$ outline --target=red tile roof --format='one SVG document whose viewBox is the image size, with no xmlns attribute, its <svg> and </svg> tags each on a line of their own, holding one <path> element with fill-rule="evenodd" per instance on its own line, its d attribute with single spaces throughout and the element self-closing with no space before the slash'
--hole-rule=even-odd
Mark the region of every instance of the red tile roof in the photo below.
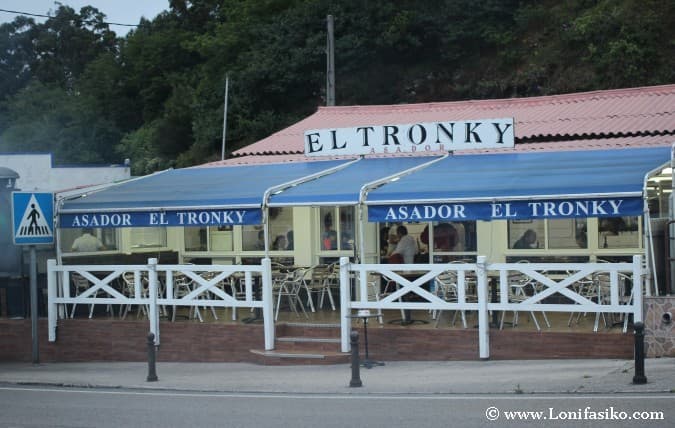
<svg viewBox="0 0 675 428">
<path fill-rule="evenodd" d="M 599 150 L 644 147 L 655 147 L 672 146 L 675 142 L 675 135 L 648 135 L 644 136 L 634 136 L 564 140 L 557 140 L 517 144 L 513 150 L 500 149 L 500 152 L 508 151 L 525 152 Z M 285 154 L 281 155 L 269 154 L 262 155 L 249 155 L 230 158 L 223 161 L 217 161 L 201 165 L 199 167 L 213 167 L 227 165 L 249 165 L 275 163 L 305 162 L 332 159 L 344 159 L 353 158 L 353 156 L 307 157 L 303 154 Z M 439 152 L 430 152 L 425 154 L 416 153 L 368 155 L 370 157 L 378 157 L 439 155 Z M 485 153 L 494 153 L 496 150 L 473 150 L 464 152 L 458 151 L 453 155 Z"/>
<path fill-rule="evenodd" d="M 307 161 L 302 154 L 304 150 L 304 131 L 312 129 L 341 128 L 366 125 L 378 125 L 429 122 L 445 120 L 489 119 L 513 117 L 515 123 L 516 151 L 571 150 L 662 145 L 672 145 L 675 141 L 675 85 L 658 86 L 588 92 L 540 97 L 460 101 L 432 103 L 362 106 L 322 107 L 312 115 L 255 143 L 234 152 L 234 158 L 213 164 L 227 164 Z"/>
</svg>

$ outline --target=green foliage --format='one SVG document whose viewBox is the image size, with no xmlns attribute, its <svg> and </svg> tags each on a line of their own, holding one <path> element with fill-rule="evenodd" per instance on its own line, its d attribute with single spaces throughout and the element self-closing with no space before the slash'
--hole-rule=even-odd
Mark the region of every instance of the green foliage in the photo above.
<svg viewBox="0 0 675 428">
<path fill-rule="evenodd" d="M 55 85 L 44 85 L 38 81 L 34 81 L 10 98 L 6 104 L 6 112 L 9 125 L 0 136 L 0 150 L 15 152 L 52 152 L 56 161 L 63 163 L 105 163 L 110 159 L 115 147 L 122 135 L 112 123 L 97 113 L 92 107 L 96 101 L 85 96 L 67 91 Z"/>
<path fill-rule="evenodd" d="M 658 0 L 431 0 L 422 2 L 413 0 L 170 0 L 170 9 L 140 26 L 123 39 L 116 39 L 98 10 L 88 6 L 77 11 L 60 4 L 53 17 L 40 24 L 22 17 L 0 27 L 0 150 L 25 151 L 52 151 L 59 162 L 118 162 L 130 157 L 134 174 L 143 174 L 166 168 L 188 166 L 220 158 L 225 77 L 230 76 L 227 143 L 228 153 L 265 137 L 315 111 L 326 99 L 326 15 L 335 16 L 336 99 L 339 105 L 403 103 L 528 96 L 590 90 L 673 83 L 675 74 L 675 3 Z"/>
</svg>

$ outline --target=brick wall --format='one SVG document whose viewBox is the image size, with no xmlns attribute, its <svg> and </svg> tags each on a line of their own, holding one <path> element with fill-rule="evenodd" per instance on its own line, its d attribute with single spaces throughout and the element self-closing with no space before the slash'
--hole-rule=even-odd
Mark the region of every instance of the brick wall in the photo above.
<svg viewBox="0 0 675 428">
<path fill-rule="evenodd" d="M 119 361 L 147 361 L 147 322 L 107 320 L 69 319 L 59 321 L 56 342 L 47 342 L 47 320 L 40 320 L 38 325 L 40 362 Z M 161 345 L 157 355 L 158 361 L 240 362 L 249 360 L 250 356 L 249 349 L 264 349 L 264 338 L 262 325 L 236 325 L 184 323 L 168 323 L 160 323 L 160 333 Z M 31 325 L 30 320 L 0 320 L 0 361 L 32 361 Z"/>
<path fill-rule="evenodd" d="M 146 346 L 148 327 L 147 322 L 112 320 L 67 319 L 59 321 L 57 342 L 47 342 L 47 320 L 39 320 L 40 362 L 114 361 L 147 361 Z M 250 349 L 264 350 L 263 325 L 230 325 L 211 323 L 161 322 L 161 346 L 157 355 L 158 361 L 229 362 L 254 362 Z M 582 333 L 536 332 L 505 330 L 490 330 L 490 358 L 495 359 L 598 358 L 633 358 L 633 333 L 623 334 L 614 332 Z M 478 360 L 478 335 L 476 329 L 412 329 L 396 327 L 369 328 L 369 349 L 371 357 L 385 361 L 406 360 Z M 31 361 L 31 320 L 0 320 L 0 361 Z"/>
</svg>

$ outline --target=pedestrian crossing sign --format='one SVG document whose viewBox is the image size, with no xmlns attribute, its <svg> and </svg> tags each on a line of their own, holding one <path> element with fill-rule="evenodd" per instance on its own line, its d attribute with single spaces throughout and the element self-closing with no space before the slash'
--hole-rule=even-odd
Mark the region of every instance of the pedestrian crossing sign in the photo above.
<svg viewBox="0 0 675 428">
<path fill-rule="evenodd" d="M 52 244 L 54 240 L 54 222 L 53 218 L 54 214 L 53 193 L 13 192 L 12 196 L 13 210 L 12 209 L 13 219 L 14 242 L 16 245 L 29 244 Z"/>
</svg>

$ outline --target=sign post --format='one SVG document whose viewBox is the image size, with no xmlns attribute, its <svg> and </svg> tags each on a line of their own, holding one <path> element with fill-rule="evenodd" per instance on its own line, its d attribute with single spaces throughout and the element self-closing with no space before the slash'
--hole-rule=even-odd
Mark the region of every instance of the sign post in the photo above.
<svg viewBox="0 0 675 428">
<path fill-rule="evenodd" d="M 38 317 L 37 267 L 36 244 L 54 244 L 54 219 L 53 193 L 12 192 L 12 220 L 14 240 L 15 245 L 30 245 L 30 297 L 32 344 L 32 364 L 39 364 Z"/>
</svg>

